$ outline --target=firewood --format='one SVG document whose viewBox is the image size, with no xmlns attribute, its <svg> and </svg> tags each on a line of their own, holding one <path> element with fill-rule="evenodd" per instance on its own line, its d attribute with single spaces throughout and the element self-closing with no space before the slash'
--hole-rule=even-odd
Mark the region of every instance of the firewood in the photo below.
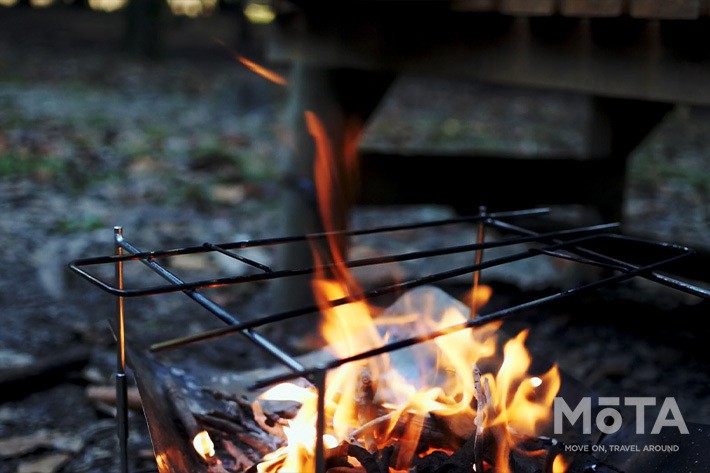
<svg viewBox="0 0 710 473">
<path fill-rule="evenodd" d="M 369 432 L 388 424 L 395 418 L 399 416 L 392 430 L 394 437 L 401 437 L 406 427 L 411 424 L 416 424 L 420 431 L 418 442 L 418 447 L 423 446 L 453 450 L 463 443 L 463 439 L 458 437 L 447 429 L 446 423 L 441 423 L 441 417 L 423 416 L 409 412 L 392 411 L 371 421 L 352 432 L 350 437 L 350 441 L 355 444 L 359 443 L 358 438 Z"/>
<path fill-rule="evenodd" d="M 214 398 L 218 400 L 223 400 L 230 401 L 234 402 L 241 407 L 251 408 L 251 402 L 244 395 L 240 394 L 229 393 L 222 391 L 214 389 L 208 388 L 202 388 L 202 391 L 210 395 Z"/>
<path fill-rule="evenodd" d="M 451 455 L 445 460 L 440 458 L 437 462 L 437 467 L 435 471 L 471 471 L 471 465 L 473 465 L 475 460 L 475 437 L 472 436 Z M 476 467 L 476 472 L 487 471 L 485 470 L 481 470 Z"/>
<path fill-rule="evenodd" d="M 361 426 L 353 431 L 350 435 L 350 442 L 355 443 L 359 443 L 358 438 L 369 433 L 370 432 L 378 428 L 383 424 L 387 424 L 399 414 L 397 411 L 393 411 L 372 420 Z"/>
<path fill-rule="evenodd" d="M 377 387 L 368 366 L 362 366 L 358 373 L 358 382 L 354 400 L 357 417 L 359 425 L 366 425 L 370 422 L 378 418 L 380 414 L 374 400 Z M 373 450 L 376 446 L 376 429 L 361 430 L 362 440 L 366 449 Z"/>
<path fill-rule="evenodd" d="M 195 414 L 194 417 L 203 425 L 217 430 L 222 432 L 228 436 L 232 436 L 241 442 L 263 455 L 271 452 L 277 449 L 281 444 L 281 440 L 271 436 L 262 431 L 261 436 L 255 431 L 237 423 L 211 415 L 205 414 Z"/>
<path fill-rule="evenodd" d="M 389 455 L 392 449 L 389 447 L 373 453 L 362 447 L 348 442 L 342 442 L 337 446 L 326 450 L 325 455 L 327 465 L 332 465 L 327 468 L 328 473 L 338 472 L 345 473 L 389 473 Z M 347 457 L 354 457 L 363 467 L 346 466 L 337 463 L 340 459 L 344 464 Z M 386 451 L 385 455 L 381 454 Z"/>
<path fill-rule="evenodd" d="M 486 420 L 494 419 L 498 416 L 495 406 L 492 401 L 492 394 L 487 378 L 481 382 L 480 372 L 477 366 L 474 366 L 474 381 L 475 393 L 478 400 L 476 422 L 476 433 L 474 443 L 474 450 L 475 464 L 477 471 L 483 471 L 485 461 L 495 465 L 495 458 L 509 458 L 511 447 L 510 437 L 507 430 L 507 426 L 501 423 L 486 425 Z M 499 456 L 497 452 L 502 452 Z"/>
<path fill-rule="evenodd" d="M 215 463 L 217 464 L 209 465 L 208 468 L 208 472 L 211 473 L 231 473 L 223 467 L 220 463 Z"/>
<path fill-rule="evenodd" d="M 536 438 L 541 445 L 545 440 L 547 444 L 546 450 L 545 459 L 543 470 L 544 473 L 553 473 L 553 468 L 555 457 L 560 454 L 564 451 L 564 444 L 563 444 L 555 439 L 548 439 Z"/>
<path fill-rule="evenodd" d="M 454 415 L 447 415 L 445 416 L 439 415 L 435 412 L 430 413 L 431 417 L 436 420 L 436 424 L 442 429 L 457 438 L 462 440 L 474 435 L 475 435 L 476 426 L 475 424 L 476 414 L 470 410 L 465 412 L 459 412 Z"/>
<path fill-rule="evenodd" d="M 258 402 L 254 402 L 252 407 L 255 421 L 262 430 L 273 436 L 281 439 L 285 441 L 286 437 L 284 430 L 285 420 L 282 421 L 278 416 L 264 411 L 261 404 Z"/>
<path fill-rule="evenodd" d="M 222 444 L 227 452 L 234 458 L 235 464 L 235 468 L 240 471 L 245 471 L 253 466 L 255 462 L 245 453 L 239 447 L 229 440 L 223 439 Z"/>
<path fill-rule="evenodd" d="M 378 417 L 377 408 L 374 403 L 374 399 L 376 390 L 376 386 L 370 370 L 368 366 L 362 366 L 358 373 L 358 383 L 354 400 L 359 424 L 362 425 Z"/>
<path fill-rule="evenodd" d="M 347 457 L 350 446 L 349 442 L 340 442 L 337 446 L 332 448 L 326 449 L 325 454 L 326 461 L 334 459 L 340 457 Z"/>
<path fill-rule="evenodd" d="M 174 413 L 179 419 L 186 432 L 187 432 L 191 439 L 201 431 L 201 430 L 195 418 L 192 414 L 188 402 L 185 398 L 175 380 L 171 378 L 167 378 L 164 380 L 165 390 L 165 399 L 171 403 Z"/>
<path fill-rule="evenodd" d="M 374 455 L 365 449 L 356 445 L 350 444 L 348 448 L 348 456 L 352 456 L 358 460 L 367 473 L 381 473 L 382 469 L 380 465 Z"/>
</svg>

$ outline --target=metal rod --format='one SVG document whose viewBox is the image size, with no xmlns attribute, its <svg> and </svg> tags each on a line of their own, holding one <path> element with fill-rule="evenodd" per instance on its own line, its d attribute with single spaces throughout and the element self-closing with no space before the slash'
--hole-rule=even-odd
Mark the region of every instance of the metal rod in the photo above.
<svg viewBox="0 0 710 473">
<path fill-rule="evenodd" d="M 655 272 L 641 274 L 640 276 L 644 278 L 698 297 L 706 299 L 710 299 L 710 290 Z M 582 255 L 588 255 L 598 259 L 602 259 L 612 264 L 622 265 L 628 268 L 638 267 L 615 258 L 595 252 L 581 248 L 576 248 L 575 253 Z M 525 235 L 531 235 L 535 233 L 533 231 L 505 222 L 499 221 L 495 221 L 495 226 L 505 230 Z M 668 243 L 663 243 L 662 246 L 691 254 L 695 251 L 685 246 Z M 631 240 L 641 243 L 652 245 L 657 245 L 660 243 L 639 238 L 625 236 L 625 240 Z M 559 242 L 559 239 L 553 238 L 549 240 L 555 242 Z M 568 257 L 567 255 L 556 254 L 553 256 Z"/>
<path fill-rule="evenodd" d="M 127 445 L 129 432 L 128 427 L 128 403 L 126 369 L 125 323 L 124 302 L 124 298 L 119 296 L 116 303 L 117 315 L 117 365 L 116 380 L 117 434 L 119 446 L 120 462 L 120 469 L 121 473 L 128 473 L 128 449 Z M 121 242 L 123 239 L 123 230 L 119 225 L 114 228 L 114 243 L 116 255 L 121 256 L 123 252 Z M 123 278 L 123 261 L 118 261 L 115 266 L 116 287 L 123 288 L 124 283 Z"/>
<path fill-rule="evenodd" d="M 477 308 L 476 306 L 481 270 L 479 269 L 473 272 L 473 281 L 470 305 L 470 318 L 474 318 L 476 316 Z M 484 242 L 484 220 L 480 220 L 478 223 L 478 227 L 476 243 L 480 246 L 475 251 L 475 263 L 477 266 L 481 264 L 483 256 L 483 251 L 482 246 Z M 486 214 L 486 206 L 479 206 L 479 215 L 484 218 Z"/>
<path fill-rule="evenodd" d="M 371 290 L 329 301 L 329 306 L 334 307 L 364 299 L 370 299 L 437 282 L 459 276 L 472 273 L 474 271 L 504 264 L 543 254 L 553 254 L 555 250 L 568 246 L 572 246 L 588 241 L 589 237 L 585 237 L 565 242 L 561 242 L 542 248 L 532 248 L 525 251 L 489 260 L 476 265 L 469 265 L 405 281 L 384 286 Z M 232 334 L 246 329 L 250 329 L 312 313 L 318 312 L 321 308 L 315 304 L 277 313 L 230 326 L 158 343 L 151 346 L 151 351 L 158 352 L 182 347 L 195 343 L 211 340 Z M 626 268 L 614 265 L 613 269 L 622 271 Z M 588 263 L 588 261 L 578 261 Z"/>
<path fill-rule="evenodd" d="M 274 271 L 271 268 L 258 262 L 223 248 L 221 246 L 210 243 L 205 243 L 202 245 L 206 248 L 220 253 L 231 258 L 236 259 L 248 265 L 252 266 L 265 272 L 270 273 Z"/>
<path fill-rule="evenodd" d="M 315 473 L 325 473 L 326 469 L 325 452 L 324 437 L 326 424 L 325 413 L 326 379 L 327 369 L 319 369 L 314 372 L 310 380 L 316 388 L 318 393 L 317 404 L 316 434 L 315 445 Z"/>
<path fill-rule="evenodd" d="M 339 230 L 327 232 L 311 233 L 301 235 L 269 238 L 222 243 L 215 245 L 225 249 L 241 249 L 262 246 L 267 246 L 291 243 L 305 242 L 320 239 L 326 239 L 332 236 L 357 236 L 416 229 L 438 226 L 476 222 L 480 220 L 481 216 L 477 214 L 468 216 L 412 223 L 355 230 Z M 135 260 L 146 258 L 161 258 L 185 254 L 202 253 L 212 250 L 202 245 L 175 249 L 144 252 L 138 252 L 125 258 Z M 507 218 L 519 216 L 527 216 L 544 214 L 549 212 L 549 208 L 539 208 L 514 211 L 494 212 L 488 214 L 486 218 Z M 96 257 L 77 260 L 72 264 L 87 265 L 105 263 L 109 262 L 106 257 Z"/>
<path fill-rule="evenodd" d="M 618 283 L 627 280 L 644 273 L 651 271 L 655 268 L 687 256 L 683 254 L 647 266 L 642 268 L 638 268 L 599 280 L 546 296 L 472 319 L 465 322 L 433 331 L 426 334 L 399 340 L 347 357 L 333 360 L 317 368 L 311 368 L 298 373 L 288 373 L 259 380 L 247 388 L 251 390 L 257 390 L 273 384 L 301 377 L 311 378 L 318 370 L 337 368 L 345 364 L 358 361 L 405 348 L 459 331 L 481 326 L 496 321 L 501 320 L 513 314 L 534 308 L 544 304 L 567 298 L 614 283 Z"/>
<path fill-rule="evenodd" d="M 239 331 L 243 336 L 263 349 L 270 354 L 278 361 L 292 370 L 298 371 L 304 368 L 299 362 L 279 348 L 263 336 L 248 329 Z M 195 290 L 183 290 L 185 294 L 199 304 L 228 323 L 235 325 L 239 324 L 240 320 L 236 318 L 216 303 Z M 160 276 L 174 284 L 180 285 L 185 284 L 181 279 L 154 261 L 147 259 L 141 259 L 140 261 Z M 138 249 L 121 238 L 119 243 L 124 250 L 134 253 L 139 253 Z"/>
<path fill-rule="evenodd" d="M 113 257 L 105 257 L 92 259 L 82 260 L 76 260 L 69 264 L 70 269 L 83 277 L 93 284 L 114 295 L 121 295 L 125 297 L 137 297 L 149 295 L 165 294 L 204 288 L 213 288 L 231 285 L 313 274 L 317 271 L 326 271 L 335 267 L 337 263 L 332 263 L 310 268 L 282 270 L 270 272 L 265 272 L 242 276 L 217 278 L 187 283 L 183 282 L 164 286 L 157 286 L 141 289 L 128 289 L 118 290 L 78 267 L 81 266 L 113 262 L 120 258 Z M 508 246 L 516 244 L 546 240 L 556 236 L 601 232 L 618 226 L 618 224 L 604 224 L 586 227 L 538 234 L 530 234 L 512 239 L 505 239 L 493 242 L 485 242 L 480 245 L 476 244 L 471 244 L 371 258 L 367 258 L 345 262 L 344 266 L 348 268 L 355 268 L 380 264 L 385 264 L 470 251 Z M 131 256 L 120 257 L 124 261 L 135 260 L 137 255 L 142 255 L 138 260 L 142 262 L 153 260 L 153 253 L 138 253 Z"/>
</svg>

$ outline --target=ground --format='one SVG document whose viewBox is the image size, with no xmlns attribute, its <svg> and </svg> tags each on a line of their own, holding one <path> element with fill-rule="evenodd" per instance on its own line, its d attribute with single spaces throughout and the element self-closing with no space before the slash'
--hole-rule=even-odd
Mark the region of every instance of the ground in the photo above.
<svg viewBox="0 0 710 473">
<path fill-rule="evenodd" d="M 5 473 L 60 451 L 68 454 L 41 471 L 84 472 L 116 471 L 116 442 L 111 409 L 88 400 L 84 389 L 91 385 L 111 385 L 116 363 L 109 321 L 114 319 L 115 300 L 66 269 L 69 260 L 111 254 L 113 226 L 123 226 L 126 237 L 143 249 L 157 249 L 282 235 L 284 194 L 279 179 L 288 152 L 287 89 L 267 82 L 242 67 L 216 38 L 235 45 L 229 21 L 176 25 L 177 37 L 162 60 L 147 60 L 121 51 L 119 18 L 64 11 L 61 16 L 24 9 L 0 11 L 0 242 L 0 302 L 3 326 L 0 332 L 0 368 L 25 366 L 77 346 L 89 349 L 88 363 L 61 382 L 19 393 L 5 391 L 0 409 L 0 445 L 17 448 L 18 437 L 43 429 L 58 433 L 58 440 L 43 432 L 29 452 L 1 453 L 0 472 Z M 397 84 L 366 132 L 369 146 L 421 146 L 513 148 L 528 152 L 547 146 L 573 150 L 582 145 L 578 128 L 558 126 L 584 123 L 577 109 L 581 99 L 548 92 L 507 90 L 489 86 L 404 77 Z M 710 249 L 710 150 L 705 139 L 710 128 L 710 113 L 681 105 L 632 156 L 623 226 L 632 233 Z M 183 307 L 181 296 L 127 303 L 131 329 L 148 340 L 173 337 L 222 325 Z M 687 390 L 687 405 L 706 405 L 695 417 L 709 423 L 707 384 L 683 372 L 704 372 L 700 354 L 680 354 L 686 331 L 680 331 L 667 346 L 659 350 L 657 338 L 646 339 L 632 352 L 673 373 Z M 568 369 L 601 389 L 624 373 L 630 376 L 636 359 L 625 353 L 625 339 L 614 339 L 614 331 L 603 324 L 585 330 L 586 336 L 609 340 L 604 363 L 595 362 L 599 349 L 577 350 L 567 362 Z M 449 209 L 423 207 L 415 209 L 357 209 L 354 219 L 364 223 L 407 217 L 419 219 L 451 215 Z M 150 441 L 141 413 L 131 412 L 131 464 L 136 468 L 151 468 Z M 197 350 L 198 363 L 222 363 L 226 356 L 249 365 L 255 353 L 238 345 Z M 239 289 L 223 297 L 226 305 L 257 311 L 269 296 L 264 286 Z M 567 329 L 563 321 L 543 327 L 540 337 L 560 337 Z M 670 297 L 672 305 L 692 312 L 698 308 L 683 297 Z M 644 371 L 645 383 L 660 387 L 658 369 Z M 434 111 L 423 106 L 425 98 L 439 105 Z M 190 270 L 195 261 L 187 261 L 176 270 Z M 265 249 L 259 256 L 269 262 L 274 256 Z M 280 334 L 286 342 L 298 344 L 286 334 Z"/>
</svg>

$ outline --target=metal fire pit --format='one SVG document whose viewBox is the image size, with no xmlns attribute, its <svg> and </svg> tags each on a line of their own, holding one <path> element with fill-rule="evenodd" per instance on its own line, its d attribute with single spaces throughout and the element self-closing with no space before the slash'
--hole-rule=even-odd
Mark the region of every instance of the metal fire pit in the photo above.
<svg viewBox="0 0 710 473">
<path fill-rule="evenodd" d="M 114 228 L 116 254 L 75 260 L 68 264 L 71 270 L 102 290 L 117 297 L 115 328 L 117 343 L 118 436 L 123 473 L 128 471 L 127 432 L 126 369 L 127 363 L 134 368 L 143 400 L 159 471 L 180 473 L 208 471 L 209 466 L 197 456 L 189 443 L 191 423 L 180 400 L 164 384 L 170 377 L 149 353 L 133 349 L 126 339 L 124 304 L 126 298 L 181 292 L 224 322 L 225 327 L 158 343 L 149 348 L 153 352 L 169 350 L 237 334 L 256 345 L 285 369 L 281 374 L 254 380 L 250 388 L 255 390 L 280 382 L 302 377 L 310 380 L 319 392 L 317 432 L 324 433 L 324 391 L 327 372 L 348 363 L 410 347 L 456 331 L 471 329 L 555 302 L 636 278 L 642 278 L 705 299 L 710 299 L 709 291 L 661 273 L 663 269 L 693 255 L 693 251 L 685 246 L 630 237 L 612 233 L 617 224 L 607 224 L 542 233 L 526 229 L 511 222 L 518 218 L 529 218 L 548 213 L 548 208 L 491 213 L 482 208 L 478 214 L 459 218 L 366 229 L 214 244 L 210 243 L 170 250 L 142 251 L 125 240 L 121 227 Z M 347 358 L 336 359 L 313 366 L 307 366 L 253 329 L 321 312 L 315 304 L 296 308 L 245 321 L 204 295 L 201 289 L 252 283 L 313 274 L 318 271 L 332 269 L 333 264 L 299 269 L 275 270 L 259 262 L 239 256 L 235 251 L 252 247 L 322 240 L 332 236 L 347 237 L 452 225 L 475 225 L 478 229 L 476 241 L 471 244 L 347 261 L 347 268 L 358 268 L 458 253 L 471 253 L 471 264 L 367 290 L 355 295 L 331 301 L 333 307 L 364 299 L 371 300 L 421 286 L 435 284 L 470 273 L 476 285 L 481 270 L 537 257 L 559 259 L 603 269 L 596 280 L 495 311 L 480 314 L 464 323 L 416 337 L 401 339 Z M 258 269 L 258 273 L 239 276 L 225 276 L 189 281 L 181 279 L 158 262 L 182 255 L 218 252 Z M 138 262 L 167 281 L 167 284 L 133 287 L 125 286 L 123 265 L 128 262 Z M 325 472 L 323 435 L 317 435 L 316 468 L 318 473 Z M 115 266 L 115 279 L 110 281 L 100 277 L 90 268 L 105 265 Z M 510 249 L 504 256 L 483 260 L 483 252 L 492 249 Z M 485 238 L 491 231 L 498 235 L 495 240 Z M 707 445 L 708 432 L 704 430 L 702 443 Z M 182 429 L 171 428 L 176 422 Z"/>
</svg>

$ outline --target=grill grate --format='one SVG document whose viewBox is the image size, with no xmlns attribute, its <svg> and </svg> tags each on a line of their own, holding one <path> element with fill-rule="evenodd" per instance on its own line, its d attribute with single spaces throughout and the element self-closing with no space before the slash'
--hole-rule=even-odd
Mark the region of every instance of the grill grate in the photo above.
<svg viewBox="0 0 710 473">
<path fill-rule="evenodd" d="M 670 264 L 694 254 L 692 249 L 680 245 L 625 236 L 613 232 L 617 224 L 606 224 L 541 233 L 510 223 L 521 217 L 534 217 L 548 213 L 548 209 L 533 209 L 491 213 L 482 208 L 478 214 L 458 218 L 373 228 L 214 244 L 210 243 L 170 250 L 141 251 L 126 240 L 120 227 L 116 227 L 114 233 L 115 255 L 73 260 L 68 264 L 71 270 L 99 288 L 117 297 L 117 386 L 119 394 L 118 434 L 120 439 L 123 471 L 127 471 L 126 435 L 127 409 L 120 394 L 126 390 L 125 370 L 126 366 L 123 299 L 181 292 L 226 323 L 226 327 L 157 343 L 150 347 L 153 352 L 170 350 L 235 334 L 241 335 L 267 353 L 287 369 L 283 374 L 255 380 L 251 389 L 258 389 L 279 382 L 302 377 L 312 381 L 319 393 L 317 432 L 324 433 L 324 393 L 326 372 L 345 364 L 409 347 L 453 332 L 478 327 L 542 305 L 637 278 L 643 278 L 703 298 L 710 299 L 710 291 L 675 279 L 658 272 Z M 350 269 L 459 253 L 473 253 L 470 264 L 376 288 L 329 302 L 333 307 L 364 299 L 369 300 L 469 274 L 476 285 L 480 271 L 536 257 L 560 259 L 601 268 L 597 279 L 529 301 L 477 316 L 463 323 L 418 336 L 398 340 L 349 357 L 336 359 L 317 366 L 306 366 L 254 329 L 321 311 L 317 305 L 307 305 L 245 321 L 204 295 L 200 290 L 308 275 L 334 268 L 334 263 L 299 269 L 280 270 L 237 254 L 237 250 L 261 246 L 274 246 L 297 242 L 311 242 L 334 237 L 350 237 L 465 224 L 478 226 L 477 242 L 470 244 L 354 260 L 344 263 Z M 210 278 L 187 281 L 167 269 L 169 260 L 179 256 L 211 252 L 220 253 L 259 270 L 254 274 Z M 124 264 L 137 261 L 168 283 L 127 287 L 124 280 Z M 317 435 L 316 455 L 318 472 L 324 472 L 322 435 Z M 97 267 L 115 267 L 114 279 L 97 275 Z M 483 251 L 505 249 L 505 255 L 483 260 Z M 485 236 L 492 232 L 499 236 L 486 242 Z"/>
</svg>

